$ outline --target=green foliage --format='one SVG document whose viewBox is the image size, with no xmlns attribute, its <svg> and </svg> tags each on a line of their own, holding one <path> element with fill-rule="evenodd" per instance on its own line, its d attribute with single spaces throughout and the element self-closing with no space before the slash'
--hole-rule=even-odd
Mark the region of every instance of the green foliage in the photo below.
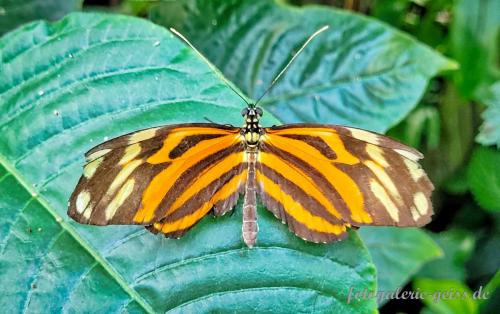
<svg viewBox="0 0 500 314">
<path fill-rule="evenodd" d="M 469 186 L 467 180 L 467 172 L 465 168 L 460 168 L 460 169 L 447 179 L 447 180 L 443 186 L 444 189 L 448 192 L 455 195 L 465 195 L 469 190 Z"/>
<path fill-rule="evenodd" d="M 484 289 L 485 293 L 487 293 L 492 301 L 488 302 L 488 300 L 480 300 L 479 305 L 482 313 L 495 313 L 498 309 L 500 305 L 500 270 L 498 270 L 491 280 L 487 284 Z"/>
<path fill-rule="evenodd" d="M 365 244 L 369 249 L 372 258 L 377 270 L 378 280 L 378 291 L 391 292 L 404 285 L 416 271 L 426 263 L 443 255 L 441 248 L 430 237 L 420 230 L 413 228 L 398 229 L 391 227 L 363 227 L 359 232 Z"/>
<path fill-rule="evenodd" d="M 500 55 L 500 2 L 493 0 L 458 0 L 454 8 L 454 17 L 451 29 L 451 49 L 454 57 L 460 64 L 462 70 L 455 73 L 456 83 L 462 95 L 468 98 L 476 97 L 484 89 L 488 87 L 494 82 L 500 79 L 500 70 L 498 62 Z"/>
<path fill-rule="evenodd" d="M 57 20 L 70 12 L 79 9 L 83 0 L 26 0 L 20 1 L 4 0 L 0 0 L 0 35 L 5 33 L 24 23 L 39 19 Z"/>
<path fill-rule="evenodd" d="M 480 133 L 476 138 L 478 142 L 484 145 L 495 145 L 500 148 L 500 86 L 500 80 L 494 84 L 481 95 L 481 100 L 487 107 L 482 116 L 483 116 L 484 122 L 480 129 Z"/>
<path fill-rule="evenodd" d="M 492 224 L 491 228 L 476 228 L 475 230 L 478 238 L 475 251 L 467 262 L 468 280 L 484 285 L 492 278 L 499 269 L 500 261 L 499 255 L 500 249 L 500 216 L 498 213 L 492 214 L 493 213 L 483 211 L 486 216 L 486 221 L 482 220 L 482 225 Z M 477 212 L 481 210 L 480 208 L 475 208 L 475 210 L 468 213 L 478 215 Z M 471 215 L 469 215 L 469 220 L 473 219 Z"/>
<path fill-rule="evenodd" d="M 308 244 L 294 236 L 266 210 L 259 206 L 259 247 L 248 251 L 241 242 L 241 203 L 236 207 L 234 215 L 217 219 L 208 216 L 181 240 L 169 240 L 132 226 L 93 227 L 76 224 L 66 216 L 66 201 L 81 172 L 84 151 L 106 139 L 141 128 L 172 123 L 212 121 L 240 125 L 243 101 L 222 83 L 219 72 L 214 73 L 192 51 L 163 28 L 143 20 L 114 15 L 73 14 L 55 24 L 35 23 L 26 25 L 0 38 L 0 273 L 2 309 L 13 312 L 167 312 L 284 312 L 375 312 L 375 299 L 346 303 L 348 288 L 392 291 L 413 279 L 413 288 L 431 292 L 422 313 L 497 313 L 499 294 L 500 236 L 498 150 L 478 146 L 471 155 L 482 105 L 484 122 L 476 139 L 479 144 L 500 146 L 500 71 L 498 65 L 500 41 L 499 1 L 491 0 L 421 0 L 331 1 L 348 8 L 358 2 L 372 17 L 323 6 L 295 7 L 276 1 L 145 1 L 125 0 L 123 5 L 105 9 L 149 18 L 160 25 L 176 27 L 241 90 L 255 100 L 311 33 L 326 23 L 331 28 L 313 41 L 262 103 L 265 111 L 263 125 L 305 121 L 346 124 L 383 132 L 398 124 L 388 133 L 425 152 L 424 165 L 437 188 L 434 198 L 436 218 L 430 227 L 441 233 L 424 232 L 418 229 L 362 228 L 344 241 L 330 245 Z M 41 18 L 52 21 L 81 6 L 81 0 L 19 1 L 0 0 L 0 35 L 25 22 Z M 490 300 L 432 300 L 432 292 L 455 290 L 471 292 L 481 286 L 491 294 Z M 427 89 L 429 79 L 443 70 L 455 69 L 459 69 L 432 81 Z M 450 61 L 437 50 L 458 62 Z"/>
<path fill-rule="evenodd" d="M 259 208 L 260 224 L 259 246 L 251 250 L 244 248 L 241 238 L 241 206 L 237 207 L 234 216 L 215 220 L 208 216 L 181 240 L 169 240 L 151 234 L 141 227 L 123 226 L 98 227 L 79 225 L 66 216 L 67 200 L 81 172 L 84 152 L 102 140 L 145 127 L 170 123 L 202 121 L 206 118 L 222 123 L 240 123 L 242 102 L 194 53 L 166 30 L 143 20 L 115 15 L 73 14 L 55 24 L 33 23 L 7 35 L 0 40 L 1 60 L 0 93 L 1 97 L 0 188 L 1 253 L 0 257 L 1 281 L 5 284 L 0 303 L 11 311 L 84 311 L 181 312 L 197 310 L 214 311 L 230 308 L 236 311 L 270 311 L 287 312 L 292 308 L 350 312 L 371 312 L 377 306 L 374 299 L 346 304 L 349 287 L 375 289 L 375 271 L 368 253 L 354 231 L 346 241 L 326 246 L 307 243 L 293 235 L 266 210 Z M 264 124 L 278 123 L 271 115 L 266 113 Z"/>
<path fill-rule="evenodd" d="M 500 211 L 500 173 L 499 169 L 500 161 L 500 151 L 483 147 L 478 147 L 474 152 L 468 168 L 468 183 L 475 199 L 481 207 L 493 211 Z"/>
<path fill-rule="evenodd" d="M 443 250 L 443 253 L 441 257 L 428 263 L 419 271 L 418 276 L 433 279 L 451 279 L 461 281 L 465 281 L 465 264 L 472 252 L 474 247 L 474 238 L 470 233 L 460 230 L 454 229 L 436 234 L 432 234 L 432 237 Z"/>
<path fill-rule="evenodd" d="M 498 61 L 500 57 L 500 2 L 493 0 L 459 0 L 454 7 L 454 21 L 451 27 L 451 51 L 455 59 L 460 63 L 461 71 L 457 71 L 454 76 L 457 87 L 463 97 L 480 101 L 488 107 L 483 116 L 485 121 L 477 138 L 478 142 L 485 145 L 495 144 L 500 148 L 500 65 Z"/>
<path fill-rule="evenodd" d="M 448 41 L 446 27 L 443 27 L 448 23 L 449 15 L 448 11 L 453 8 L 453 0 L 376 0 L 372 15 L 413 35 L 421 41 L 435 48 L 439 51 L 444 52 L 448 51 L 446 45 Z"/>
<path fill-rule="evenodd" d="M 414 289 L 423 293 L 425 307 L 422 313 L 451 314 L 497 313 L 498 308 L 494 309 L 491 305 L 498 303 L 498 297 L 500 281 L 500 270 L 496 274 L 485 286 L 481 285 L 474 292 L 460 280 L 450 279 L 417 278 L 414 282 Z"/>
<path fill-rule="evenodd" d="M 500 270 L 498 270 L 494 276 L 487 285 L 486 284 L 485 291 L 488 293 L 492 293 L 500 287 Z"/>
<path fill-rule="evenodd" d="M 419 106 L 408 115 L 405 119 L 405 123 L 401 123 L 390 131 L 388 135 L 404 139 L 406 144 L 413 147 L 420 147 L 424 144 L 426 149 L 435 149 L 439 147 L 440 141 L 440 131 L 441 133 L 439 111 L 434 107 L 429 105 L 427 106 Z"/>
<path fill-rule="evenodd" d="M 459 281 L 454 280 L 434 279 L 417 279 L 414 283 L 414 289 L 422 291 L 426 293 L 423 300 L 428 308 L 427 313 L 444 314 L 473 314 L 478 313 L 478 303 L 473 298 L 473 292 L 465 285 Z"/>
<path fill-rule="evenodd" d="M 230 79 L 249 95 L 255 99 L 259 98 L 272 80 L 310 34 L 325 24 L 331 28 L 310 44 L 290 68 L 287 74 L 261 103 L 283 122 L 307 122 L 345 124 L 382 132 L 401 120 L 415 105 L 422 95 L 429 79 L 440 71 L 456 68 L 455 64 L 406 35 L 375 20 L 346 12 L 317 6 L 310 6 L 299 9 L 272 1 L 189 1 L 165 2 L 153 8 L 151 15 L 153 21 L 169 27 L 173 26 L 184 34 Z"/>
</svg>

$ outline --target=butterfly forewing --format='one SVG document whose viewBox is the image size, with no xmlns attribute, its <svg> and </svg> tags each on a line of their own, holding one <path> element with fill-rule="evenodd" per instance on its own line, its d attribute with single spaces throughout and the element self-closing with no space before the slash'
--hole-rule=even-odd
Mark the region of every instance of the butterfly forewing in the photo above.
<svg viewBox="0 0 500 314">
<path fill-rule="evenodd" d="M 417 162 L 422 156 L 418 151 L 383 136 L 363 130 L 338 126 L 301 124 L 269 128 L 264 129 L 264 135 L 261 140 L 257 177 L 259 184 L 259 191 L 263 202 L 279 219 L 288 224 L 290 231 L 307 240 L 317 242 L 329 242 L 343 237 L 347 227 L 365 225 L 419 226 L 429 223 L 432 212 L 430 197 L 433 187 L 426 175 Z"/>
<path fill-rule="evenodd" d="M 181 124 L 143 130 L 119 137 L 95 147 L 86 154 L 87 162 L 84 168 L 84 173 L 70 199 L 68 214 L 78 222 L 97 225 L 120 224 L 136 224 L 147 225 L 151 231 L 160 231 L 173 236 L 181 234 L 191 227 L 215 206 L 215 214 L 222 214 L 234 206 L 245 180 L 245 154 L 239 128 L 213 124 Z"/>
</svg>

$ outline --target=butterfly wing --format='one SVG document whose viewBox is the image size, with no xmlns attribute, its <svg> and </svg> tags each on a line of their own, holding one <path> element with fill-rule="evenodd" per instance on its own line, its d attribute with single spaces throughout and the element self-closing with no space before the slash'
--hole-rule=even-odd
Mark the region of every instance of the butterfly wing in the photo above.
<svg viewBox="0 0 500 314">
<path fill-rule="evenodd" d="M 329 125 L 319 125 L 300 124 L 266 128 L 261 141 L 259 160 L 257 167 L 257 177 L 260 195 L 263 202 L 279 219 L 288 224 L 290 230 L 304 239 L 315 242 L 329 242 L 343 238 L 347 227 L 365 225 L 410 226 L 420 226 L 429 222 L 432 212 L 430 196 L 434 187 L 418 163 L 423 156 L 417 151 L 400 143 L 378 134 L 359 129 Z"/>
<path fill-rule="evenodd" d="M 244 146 L 238 128 L 212 124 L 180 124 L 143 130 L 115 138 L 94 148 L 87 153 L 83 174 L 70 199 L 68 215 L 80 223 L 99 225 L 120 224 L 136 224 L 149 226 L 149 230 L 162 232 L 169 236 L 178 236 L 191 227 L 213 208 L 216 214 L 223 214 L 234 206 L 245 180 Z"/>
</svg>

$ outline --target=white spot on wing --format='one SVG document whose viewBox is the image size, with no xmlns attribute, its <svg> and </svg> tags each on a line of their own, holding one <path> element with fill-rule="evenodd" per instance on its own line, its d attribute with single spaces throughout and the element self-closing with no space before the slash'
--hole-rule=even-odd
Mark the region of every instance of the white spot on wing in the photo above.
<svg viewBox="0 0 500 314">
<path fill-rule="evenodd" d="M 136 144 L 129 145 L 125 150 L 124 155 L 119 162 L 119 165 L 123 165 L 134 159 L 141 151 L 141 147 L 139 143 L 134 143 Z"/>
<path fill-rule="evenodd" d="M 158 128 L 152 128 L 144 130 L 143 130 L 130 135 L 128 142 L 129 144 L 133 144 L 142 141 L 152 138 L 156 135 L 156 130 L 157 132 Z"/>
<path fill-rule="evenodd" d="M 415 154 L 410 151 L 402 149 L 395 149 L 394 151 L 403 156 L 413 161 L 417 161 L 422 158 L 420 156 Z"/>
<path fill-rule="evenodd" d="M 385 190 L 375 179 L 371 179 L 370 182 L 370 186 L 371 190 L 374 195 L 382 204 L 388 213 L 389 215 L 394 221 L 399 222 L 399 212 L 397 208 L 390 198 L 386 191 Z"/>
<path fill-rule="evenodd" d="M 114 179 L 106 193 L 107 195 L 112 196 L 115 192 L 138 166 L 142 164 L 144 162 L 141 160 L 136 160 L 129 163 L 124 167 L 123 168 Z"/>
<path fill-rule="evenodd" d="M 132 178 L 127 181 L 122 187 L 117 194 L 114 199 L 110 202 L 105 211 L 105 217 L 106 221 L 107 221 L 111 220 L 120 206 L 124 203 L 127 198 L 132 192 L 135 184 L 135 180 Z"/>
<path fill-rule="evenodd" d="M 112 150 L 110 149 L 104 149 L 95 152 L 87 156 L 86 160 L 88 161 L 92 161 L 105 155 Z"/>
<path fill-rule="evenodd" d="M 383 150 L 379 147 L 374 145 L 368 144 L 366 146 L 366 151 L 370 158 L 379 164 L 383 167 L 387 167 L 390 165 L 389 164 L 383 155 Z"/>
<path fill-rule="evenodd" d="M 384 169 L 376 164 L 372 161 L 365 161 L 364 163 L 377 177 L 382 183 L 383 185 L 390 193 L 396 200 L 399 204 L 400 205 L 404 204 L 403 203 L 403 202 L 400 195 L 398 190 L 393 181 Z"/>
<path fill-rule="evenodd" d="M 413 200 L 416 207 L 418 211 L 422 216 L 427 214 L 429 209 L 429 203 L 423 192 L 418 192 L 414 194 Z"/>
<path fill-rule="evenodd" d="M 412 216 L 413 220 L 416 222 L 420 217 L 420 215 L 417 210 L 413 205 L 410 209 Z"/>
<path fill-rule="evenodd" d="M 90 194 L 89 192 L 84 190 L 79 193 L 76 200 L 76 210 L 78 214 L 82 214 L 83 212 L 87 207 L 90 201 Z"/>
<path fill-rule="evenodd" d="M 87 179 L 91 179 L 95 173 L 97 169 L 104 159 L 105 158 L 99 158 L 89 163 L 84 167 L 83 174 Z"/>
<path fill-rule="evenodd" d="M 423 177 L 425 173 L 423 169 L 415 162 L 404 158 L 404 162 L 412 178 L 416 183 L 417 181 L 418 183 L 419 179 Z"/>
<path fill-rule="evenodd" d="M 84 211 L 83 216 L 86 220 L 89 220 L 92 212 L 92 207 L 90 206 Z"/>
<path fill-rule="evenodd" d="M 352 128 L 348 128 L 351 133 L 352 137 L 356 138 L 356 139 L 370 143 L 375 145 L 379 145 L 379 136 L 373 133 L 364 130 Z"/>
</svg>

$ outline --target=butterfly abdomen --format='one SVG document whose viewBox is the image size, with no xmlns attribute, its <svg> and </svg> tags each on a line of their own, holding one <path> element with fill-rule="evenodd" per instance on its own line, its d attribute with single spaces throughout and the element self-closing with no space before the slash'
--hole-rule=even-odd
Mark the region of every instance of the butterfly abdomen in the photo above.
<svg viewBox="0 0 500 314">
<path fill-rule="evenodd" d="M 247 178 L 245 188 L 245 194 L 243 206 L 243 216 L 242 233 L 243 239 L 246 245 L 251 248 L 255 245 L 258 232 L 257 216 L 256 205 L 256 186 L 255 165 L 257 157 L 257 152 L 250 151 L 252 152 L 247 152 L 248 162 L 248 167 Z"/>
</svg>

